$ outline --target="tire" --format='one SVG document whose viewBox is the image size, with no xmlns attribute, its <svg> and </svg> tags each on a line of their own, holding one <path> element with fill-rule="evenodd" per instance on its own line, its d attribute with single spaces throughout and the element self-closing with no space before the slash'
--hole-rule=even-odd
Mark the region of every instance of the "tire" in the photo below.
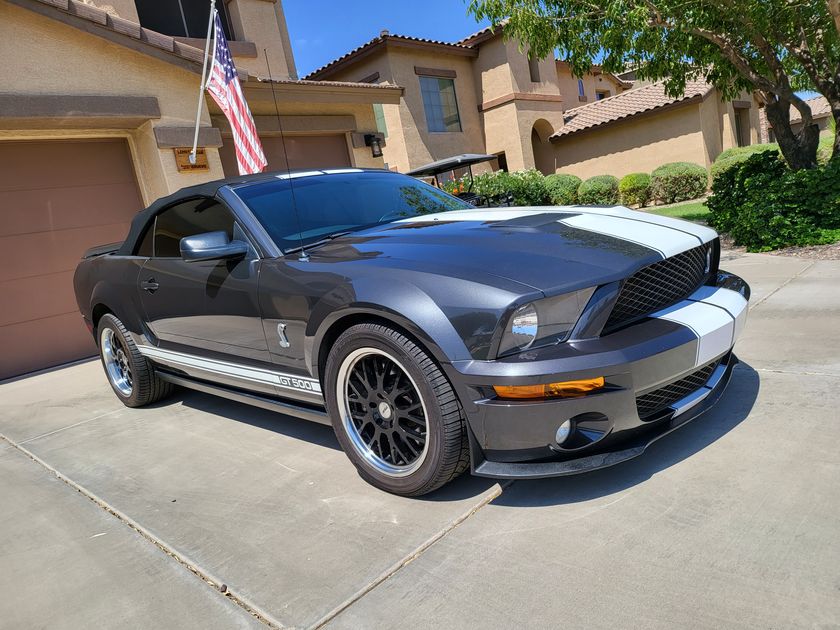
<svg viewBox="0 0 840 630">
<path fill-rule="evenodd" d="M 464 413 L 449 381 L 432 358 L 412 340 L 394 329 L 376 323 L 362 323 L 351 327 L 339 336 L 328 355 L 325 372 L 326 401 L 336 435 L 343 449 L 362 477 L 377 488 L 402 496 L 419 496 L 433 491 L 461 474 L 468 467 L 469 457 Z"/>
<path fill-rule="evenodd" d="M 109 383 L 119 399 L 128 407 L 140 407 L 157 401 L 171 394 L 176 386 L 161 379 L 155 374 L 153 366 L 138 350 L 122 322 L 112 314 L 104 314 L 97 325 L 97 341 L 100 352 L 100 358 Z"/>
</svg>

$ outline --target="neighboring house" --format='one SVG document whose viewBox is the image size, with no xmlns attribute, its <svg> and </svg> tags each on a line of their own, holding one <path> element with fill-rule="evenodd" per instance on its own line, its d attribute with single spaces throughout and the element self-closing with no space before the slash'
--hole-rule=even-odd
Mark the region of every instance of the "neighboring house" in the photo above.
<svg viewBox="0 0 840 630">
<path fill-rule="evenodd" d="M 831 108 L 826 98 L 822 96 L 816 96 L 805 101 L 810 107 L 814 122 L 819 127 L 821 136 L 831 134 L 830 126 L 832 118 Z M 761 137 L 761 142 L 776 142 L 776 137 L 772 127 L 769 123 L 763 108 L 760 113 Z M 802 130 L 802 116 L 796 108 L 790 107 L 790 120 L 793 131 L 797 133 Z"/>
<path fill-rule="evenodd" d="M 75 1 L 71 0 L 0 0 L 0 196 L 0 287 L 4 303 L 0 319 L 0 379 L 93 354 L 94 345 L 78 314 L 71 281 L 76 263 L 87 247 L 123 239 L 133 214 L 157 198 L 184 187 L 236 173 L 227 121 L 209 96 L 200 102 L 201 128 L 199 142 L 208 160 L 206 170 L 179 170 L 174 149 L 192 145 L 209 2 L 138 0 Z M 384 166 L 365 143 L 365 135 L 376 133 L 375 104 L 398 105 L 403 90 L 393 85 L 298 81 L 280 1 L 228 0 L 217 2 L 246 95 L 272 170 L 285 168 L 274 97 L 268 80 L 267 56 L 275 82 L 275 93 L 291 164 L 297 167 Z"/>
<path fill-rule="evenodd" d="M 759 103 L 747 92 L 734 101 L 723 101 L 717 89 L 702 81 L 689 81 L 682 97 L 674 98 L 666 95 L 662 82 L 649 84 L 567 111 L 564 116 L 564 125 L 551 136 L 554 161 L 553 170 L 571 173 L 586 178 L 600 174 L 610 174 L 620 177 L 631 172 L 649 172 L 667 162 L 686 161 L 708 166 L 724 150 L 734 146 L 745 146 L 759 141 Z"/>
<path fill-rule="evenodd" d="M 534 167 L 553 173 L 553 155 L 547 139 L 563 125 L 563 109 L 580 104 L 577 83 L 566 65 L 556 64 L 554 57 L 538 60 L 519 50 L 518 42 L 504 39 L 500 28 L 487 28 L 455 43 L 429 40 L 383 32 L 375 38 L 309 74 L 306 78 L 396 84 L 405 87 L 404 97 L 398 105 L 383 105 L 379 118 L 380 130 L 387 135 L 384 156 L 389 167 L 404 172 L 436 160 L 462 153 L 487 153 L 499 155 L 498 167 L 511 171 Z M 584 93 L 591 100 L 623 89 L 630 85 L 596 69 L 584 78 Z"/>
<path fill-rule="evenodd" d="M 592 66 L 589 73 L 580 78 L 574 76 L 567 61 L 557 60 L 556 65 L 558 80 L 565 110 L 571 109 L 621 93 L 634 87 L 632 81 L 624 80 L 613 74 L 602 71 L 601 67 L 597 65 Z"/>
</svg>

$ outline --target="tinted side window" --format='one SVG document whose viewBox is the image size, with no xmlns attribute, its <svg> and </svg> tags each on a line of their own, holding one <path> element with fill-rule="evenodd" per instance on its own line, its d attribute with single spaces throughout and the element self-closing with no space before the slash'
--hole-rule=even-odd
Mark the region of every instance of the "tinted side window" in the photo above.
<svg viewBox="0 0 840 630">
<path fill-rule="evenodd" d="M 234 218 L 228 209 L 213 199 L 195 199 L 171 207 L 159 214 L 156 220 L 154 232 L 154 251 L 155 257 L 180 257 L 180 240 L 185 237 L 212 231 L 223 231 L 227 233 L 229 240 L 233 238 Z"/>
</svg>

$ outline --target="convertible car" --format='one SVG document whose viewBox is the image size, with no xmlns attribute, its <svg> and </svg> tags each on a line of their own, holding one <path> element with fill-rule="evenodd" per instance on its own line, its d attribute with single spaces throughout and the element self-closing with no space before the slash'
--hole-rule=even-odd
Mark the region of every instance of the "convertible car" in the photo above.
<svg viewBox="0 0 840 630">
<path fill-rule="evenodd" d="M 503 478 L 561 476 L 613 465 L 641 454 L 649 444 L 707 410 L 721 396 L 737 360 L 731 350 L 745 322 L 750 289 L 740 278 L 719 269 L 720 247 L 716 232 L 702 226 L 617 207 L 543 207 L 479 209 L 411 177 L 378 170 L 345 169 L 267 174 L 218 181 L 183 189 L 138 213 L 124 242 L 88 250 L 73 278 L 79 309 L 98 345 L 108 382 L 127 407 L 147 405 L 184 386 L 333 426 L 342 447 L 363 478 L 385 491 L 406 495 L 429 493 L 469 468 L 476 475 Z"/>
</svg>

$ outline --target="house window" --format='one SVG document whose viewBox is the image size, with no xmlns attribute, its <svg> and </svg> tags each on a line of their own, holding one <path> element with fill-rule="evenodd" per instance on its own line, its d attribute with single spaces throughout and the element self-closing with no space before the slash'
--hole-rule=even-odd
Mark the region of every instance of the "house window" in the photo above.
<svg viewBox="0 0 840 630">
<path fill-rule="evenodd" d="M 144 27 L 163 34 L 178 37 L 205 38 L 207 34 L 210 3 L 205 0 L 171 0 L 164 2 L 157 0 L 135 0 L 136 7 L 140 23 Z M 224 33 L 229 40 L 234 39 L 224 3 L 220 1 L 216 7 L 219 11 Z"/>
<path fill-rule="evenodd" d="M 749 109 L 743 108 L 735 108 L 734 113 L 734 120 L 736 140 L 739 147 L 748 146 L 750 142 Z"/>
<path fill-rule="evenodd" d="M 539 59 L 529 56 L 528 61 L 530 77 L 531 82 L 538 83 L 540 82 Z"/>
<path fill-rule="evenodd" d="M 578 85 L 578 95 L 579 101 L 585 101 L 586 99 L 584 84 L 583 80 L 582 79 L 578 79 L 577 81 Z"/>
<path fill-rule="evenodd" d="M 610 96 L 610 91 L 608 90 L 597 90 L 596 93 L 596 100 L 601 100 Z"/>
<path fill-rule="evenodd" d="M 384 114 L 383 105 L 379 103 L 374 103 L 373 106 L 377 131 L 383 134 L 386 139 L 388 135 L 387 126 Z"/>
<path fill-rule="evenodd" d="M 458 132 L 462 130 L 459 116 L 453 79 L 424 76 L 419 77 L 428 130 L 432 132 Z"/>
</svg>

